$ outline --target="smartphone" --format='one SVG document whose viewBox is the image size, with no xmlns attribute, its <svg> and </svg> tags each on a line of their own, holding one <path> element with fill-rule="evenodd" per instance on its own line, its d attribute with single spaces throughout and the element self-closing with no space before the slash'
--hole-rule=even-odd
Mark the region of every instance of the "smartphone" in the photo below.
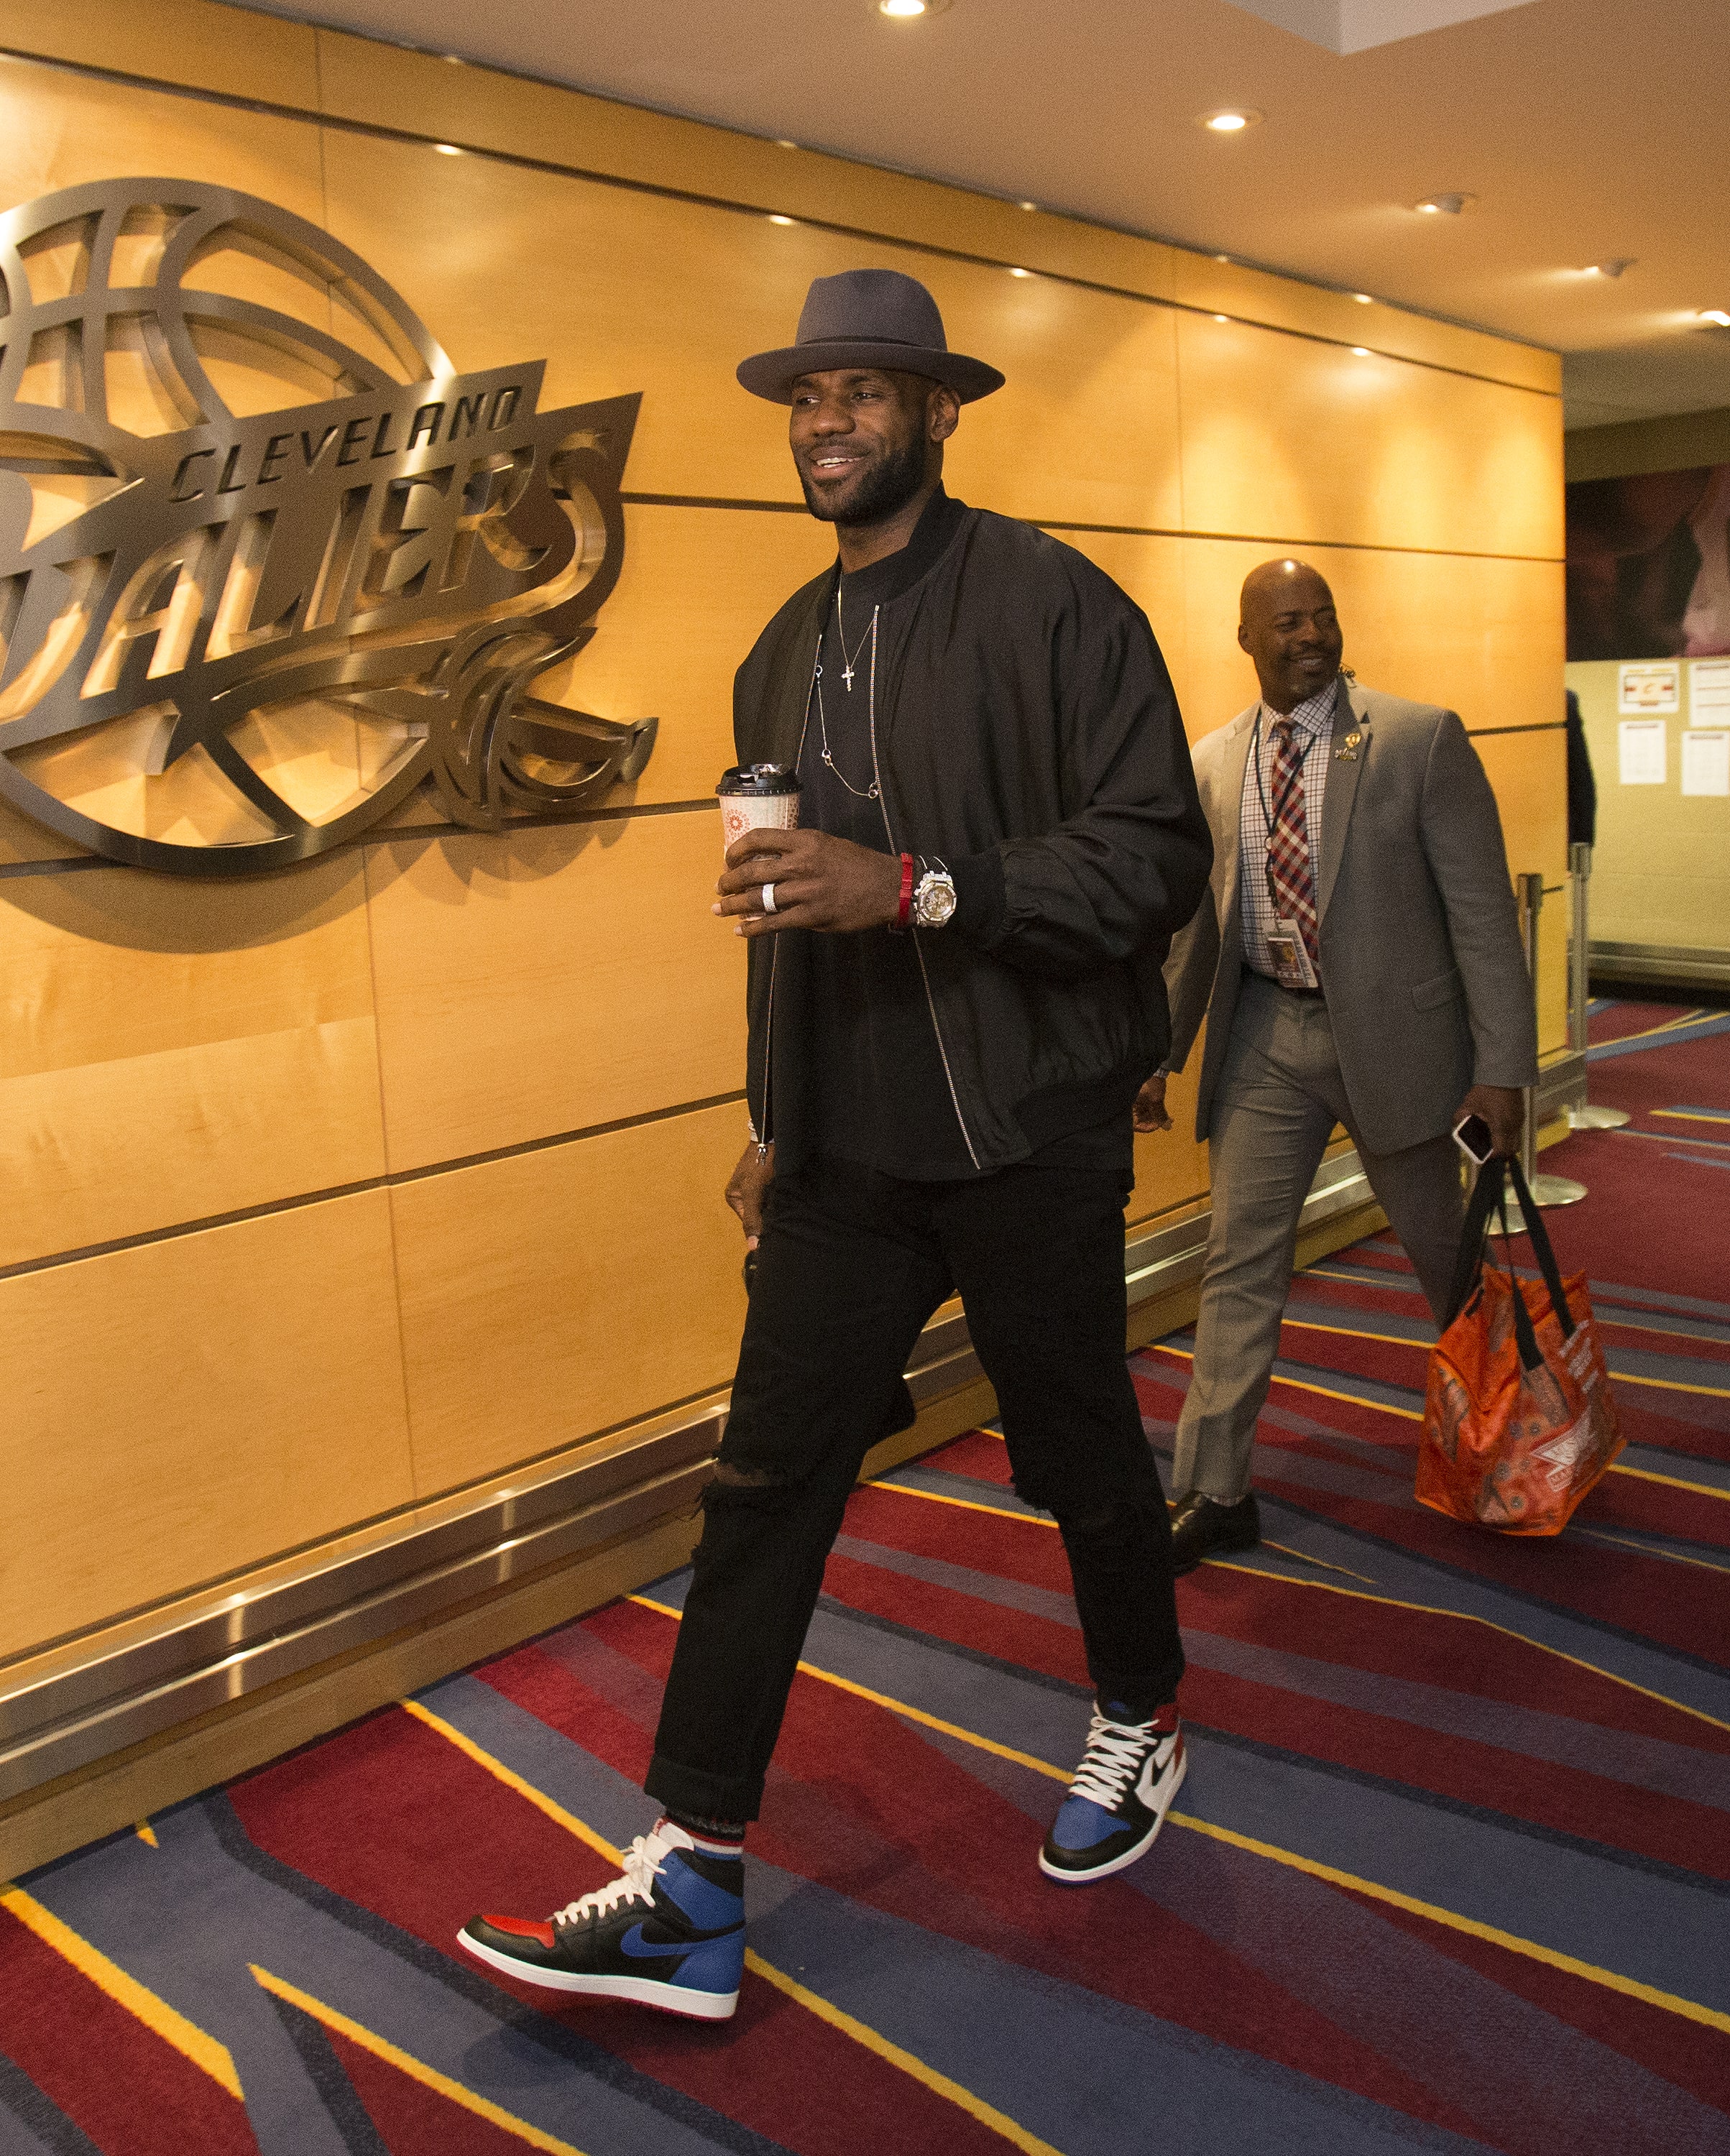
<svg viewBox="0 0 1730 2156">
<path fill-rule="evenodd" d="M 1492 1134 L 1486 1121 L 1480 1116 L 1474 1114 L 1463 1118 L 1455 1127 L 1452 1134 L 1455 1142 L 1471 1160 L 1481 1167 L 1492 1156 L 1495 1150 Z"/>
</svg>

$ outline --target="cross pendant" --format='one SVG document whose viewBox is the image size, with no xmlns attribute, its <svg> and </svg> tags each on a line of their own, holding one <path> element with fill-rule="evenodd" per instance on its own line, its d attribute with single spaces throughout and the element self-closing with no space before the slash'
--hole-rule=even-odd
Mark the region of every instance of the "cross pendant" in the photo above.
<svg viewBox="0 0 1730 2156">
<path fill-rule="evenodd" d="M 844 666 L 843 674 L 844 683 L 850 692 L 853 685 L 854 670 L 850 665 Z"/>
</svg>

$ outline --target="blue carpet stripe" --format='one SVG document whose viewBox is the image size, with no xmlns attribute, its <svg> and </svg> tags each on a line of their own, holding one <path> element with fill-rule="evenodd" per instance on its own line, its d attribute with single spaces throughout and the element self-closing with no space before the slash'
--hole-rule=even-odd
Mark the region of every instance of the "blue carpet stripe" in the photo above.
<svg viewBox="0 0 1730 2156">
<path fill-rule="evenodd" d="M 1588 1064 L 1595 1064 L 1722 1036 L 1730 1031 L 1730 1015 L 1702 1017 L 1700 1020 L 1672 1027 L 1656 1035 L 1637 1035 L 1590 1045 L 1585 1052 Z"/>
</svg>

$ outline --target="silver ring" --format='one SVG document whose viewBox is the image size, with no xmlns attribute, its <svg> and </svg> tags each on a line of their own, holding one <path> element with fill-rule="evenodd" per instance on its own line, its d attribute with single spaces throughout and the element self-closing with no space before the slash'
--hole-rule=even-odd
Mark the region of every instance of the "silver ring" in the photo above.
<svg viewBox="0 0 1730 2156">
<path fill-rule="evenodd" d="M 769 882 L 762 886 L 762 903 L 764 914 L 773 914 L 777 910 L 774 894 L 775 887 L 773 882 Z"/>
</svg>

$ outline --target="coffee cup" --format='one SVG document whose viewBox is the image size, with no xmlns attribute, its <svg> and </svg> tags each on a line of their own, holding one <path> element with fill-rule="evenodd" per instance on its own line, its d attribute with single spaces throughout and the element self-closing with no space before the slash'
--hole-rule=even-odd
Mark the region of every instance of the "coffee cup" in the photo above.
<svg viewBox="0 0 1730 2156">
<path fill-rule="evenodd" d="M 716 789 L 721 806 L 724 851 L 729 850 L 747 831 L 755 829 L 792 829 L 798 823 L 800 790 L 797 774 L 792 767 L 765 762 L 728 768 L 723 774 Z"/>
</svg>

